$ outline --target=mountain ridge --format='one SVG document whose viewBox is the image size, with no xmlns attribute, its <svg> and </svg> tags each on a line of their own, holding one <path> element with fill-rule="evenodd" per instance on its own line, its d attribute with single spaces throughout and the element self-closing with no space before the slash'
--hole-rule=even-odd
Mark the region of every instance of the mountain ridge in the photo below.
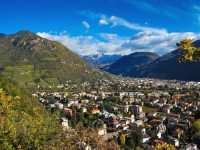
<svg viewBox="0 0 200 150">
<path fill-rule="evenodd" d="M 135 74 L 134 70 L 136 70 L 140 67 L 146 64 L 151 62 L 156 59 L 160 56 L 154 53 L 148 52 L 136 52 L 125 56 L 124 56 L 109 66 L 104 67 L 106 68 L 100 68 L 103 70 L 107 71 L 116 75 L 129 76 L 132 74 Z"/>
<path fill-rule="evenodd" d="M 103 73 L 96 69 L 92 67 L 83 60 L 76 54 L 63 45 L 57 42 L 52 41 L 43 38 L 29 31 L 20 31 L 15 34 L 7 35 L 0 37 L 0 67 L 7 76 L 14 78 L 21 83 L 26 84 L 31 84 L 35 85 L 39 84 L 46 85 L 64 84 L 69 80 L 78 82 L 79 81 L 86 81 L 93 80 L 97 78 L 101 78 Z"/>
<path fill-rule="evenodd" d="M 160 57 L 159 57 L 152 61 L 139 66 L 139 67 L 131 65 L 131 62 L 131 61 L 126 59 L 126 57 L 132 58 L 131 57 L 131 55 L 134 55 L 140 53 L 140 52 L 133 53 L 120 59 L 120 64 L 116 62 L 102 69 L 103 70 L 107 71 L 116 75 L 120 75 L 126 77 L 135 77 L 148 78 L 171 79 L 181 80 L 190 81 L 200 81 L 200 66 L 198 62 L 193 62 L 179 63 L 177 59 L 178 59 L 180 55 L 179 54 L 178 49 L 177 49 L 173 51 Z M 196 47 L 200 47 L 200 40 L 198 40 L 193 42 Z M 127 67 L 127 64 L 130 64 L 130 66 Z M 141 61 L 142 59 L 138 60 Z"/>
</svg>

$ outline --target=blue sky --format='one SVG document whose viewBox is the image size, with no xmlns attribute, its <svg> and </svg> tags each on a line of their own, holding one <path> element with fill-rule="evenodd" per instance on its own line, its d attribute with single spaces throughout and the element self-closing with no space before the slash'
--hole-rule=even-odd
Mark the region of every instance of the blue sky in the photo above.
<svg viewBox="0 0 200 150">
<path fill-rule="evenodd" d="M 200 0 L 126 0 L 42 0 L 5 0 L 0 2 L 1 3 L 0 16 L 1 20 L 0 27 L 2 33 L 8 34 L 12 34 L 22 30 L 29 30 L 36 33 L 42 37 L 61 42 L 75 52 L 82 55 L 99 53 L 114 54 L 120 54 L 125 55 L 137 51 L 148 51 L 155 52 L 162 55 L 176 49 L 175 43 L 187 37 L 195 39 L 200 39 Z"/>
</svg>

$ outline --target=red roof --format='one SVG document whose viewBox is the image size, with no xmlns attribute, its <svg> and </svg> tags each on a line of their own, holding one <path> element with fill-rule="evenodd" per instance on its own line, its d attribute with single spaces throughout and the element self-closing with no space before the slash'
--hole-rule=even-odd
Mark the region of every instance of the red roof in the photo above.
<svg viewBox="0 0 200 150">
<path fill-rule="evenodd" d="M 90 111 L 92 112 L 90 113 L 97 113 L 101 111 L 98 109 L 94 109 Z"/>
<path fill-rule="evenodd" d="M 166 143 L 158 139 L 156 139 L 152 141 L 154 142 L 152 143 L 159 143 L 164 144 Z"/>
</svg>

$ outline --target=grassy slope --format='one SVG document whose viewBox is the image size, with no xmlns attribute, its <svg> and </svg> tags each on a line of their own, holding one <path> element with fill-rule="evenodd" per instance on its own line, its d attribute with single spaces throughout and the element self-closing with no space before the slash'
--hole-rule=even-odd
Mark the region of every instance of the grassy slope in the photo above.
<svg viewBox="0 0 200 150">
<path fill-rule="evenodd" d="M 101 78 L 102 76 L 98 71 L 93 68 L 66 47 L 59 43 L 44 39 L 30 32 L 26 31 L 22 31 L 12 35 L 6 36 L 0 36 L 0 68 L 3 68 L 5 74 L 12 77 L 21 83 L 29 85 L 35 85 L 42 84 L 44 85 L 49 84 L 53 84 L 64 83 L 68 80 L 77 81 L 89 80 L 90 81 L 96 78 Z"/>
</svg>

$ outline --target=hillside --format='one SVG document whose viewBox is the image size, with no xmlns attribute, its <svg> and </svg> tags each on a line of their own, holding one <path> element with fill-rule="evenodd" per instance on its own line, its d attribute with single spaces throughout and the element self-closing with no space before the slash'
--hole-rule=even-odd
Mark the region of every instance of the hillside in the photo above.
<svg viewBox="0 0 200 150">
<path fill-rule="evenodd" d="M 129 76 L 135 76 L 136 74 L 136 70 L 142 66 L 151 62 L 159 57 L 157 54 L 149 52 L 136 52 L 129 55 L 125 56 L 118 60 L 114 63 L 102 69 L 103 70 L 107 71 L 116 75 Z"/>
<path fill-rule="evenodd" d="M 116 62 L 106 68 L 102 68 L 105 70 L 111 73 L 118 75 L 134 77 L 141 77 L 141 78 L 145 77 L 152 78 L 169 79 L 173 79 L 191 81 L 200 81 L 200 64 L 196 62 L 192 62 L 180 63 L 177 60 L 179 57 L 178 49 L 160 57 L 150 53 L 139 53 L 141 52 L 131 54 L 122 58 Z M 200 47 L 200 40 L 194 42 L 195 47 Z M 146 56 L 142 55 L 146 54 Z"/>
<path fill-rule="evenodd" d="M 0 145 L 1 149 L 40 149 L 49 143 L 54 142 L 47 138 L 53 137 L 56 132 L 59 131 L 58 125 L 56 122 L 52 122 L 52 119 L 45 109 L 41 105 L 36 99 L 32 98 L 30 94 L 27 93 L 25 88 L 20 87 L 18 83 L 7 78 L 0 73 L 0 131 Z"/>
<path fill-rule="evenodd" d="M 27 31 L 21 31 L 15 34 L 9 35 L 0 34 L 0 70 L 3 70 L 4 74 L 15 79 L 20 83 L 28 85 L 53 85 L 62 83 L 66 83 L 67 80 L 75 81 L 92 80 L 96 78 L 100 78 L 102 73 L 94 69 L 79 57 L 66 47 L 59 43 L 42 38 L 31 32 Z"/>
<path fill-rule="evenodd" d="M 176 50 L 172 52 L 166 55 L 165 55 L 151 63 L 145 66 L 144 66 L 137 71 L 138 75 L 138 77 L 148 77 L 152 78 L 171 79 L 183 80 L 192 81 L 200 81 L 200 64 L 198 63 L 193 63 L 189 62 L 185 63 L 179 63 L 177 60 L 179 56 L 178 54 L 178 50 Z"/>
</svg>

